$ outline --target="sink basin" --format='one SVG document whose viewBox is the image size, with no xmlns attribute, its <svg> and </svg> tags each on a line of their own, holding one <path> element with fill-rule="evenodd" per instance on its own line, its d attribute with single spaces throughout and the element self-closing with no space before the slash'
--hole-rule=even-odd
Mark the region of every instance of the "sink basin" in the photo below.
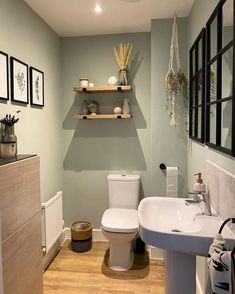
<svg viewBox="0 0 235 294">
<path fill-rule="evenodd" d="M 195 205 L 185 205 L 185 199 L 181 198 L 149 197 L 141 201 L 138 208 L 138 212 L 140 227 L 140 235 L 145 242 L 154 246 L 166 249 L 194 255 L 207 256 L 209 247 L 212 242 L 214 237 L 218 232 L 223 221 L 213 210 L 213 215 L 211 216 L 202 215 L 201 208 Z M 233 248 L 235 240 L 235 236 L 226 225 L 222 233 L 228 244 Z"/>
</svg>

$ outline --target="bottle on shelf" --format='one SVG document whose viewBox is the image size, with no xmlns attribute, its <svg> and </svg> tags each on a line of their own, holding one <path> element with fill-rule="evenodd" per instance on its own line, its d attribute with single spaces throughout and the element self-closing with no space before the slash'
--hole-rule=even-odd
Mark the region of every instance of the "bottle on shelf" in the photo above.
<svg viewBox="0 0 235 294">
<path fill-rule="evenodd" d="M 129 100 L 128 98 L 124 98 L 123 107 L 123 114 L 129 114 L 130 113 Z"/>
<path fill-rule="evenodd" d="M 89 105 L 87 100 L 83 100 L 85 101 L 82 101 L 81 105 L 80 114 L 84 115 L 88 115 L 89 113 L 89 106 L 88 108 Z"/>
</svg>

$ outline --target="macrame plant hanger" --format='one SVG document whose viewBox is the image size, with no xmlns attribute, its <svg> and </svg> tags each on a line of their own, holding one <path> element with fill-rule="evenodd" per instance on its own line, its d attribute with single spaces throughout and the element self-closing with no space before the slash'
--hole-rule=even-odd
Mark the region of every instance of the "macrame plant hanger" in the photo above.
<svg viewBox="0 0 235 294">
<path fill-rule="evenodd" d="M 170 126 L 176 126 L 177 124 L 178 98 L 181 93 L 182 94 L 187 97 L 187 81 L 185 76 L 181 69 L 180 59 L 179 55 L 178 34 L 176 19 L 178 15 L 174 14 L 173 19 L 174 19 L 173 23 L 171 43 L 170 50 L 170 55 L 169 62 L 168 71 L 165 78 L 166 86 L 167 103 L 166 108 L 168 112 L 170 119 Z M 174 67 L 175 64 L 175 69 Z"/>
</svg>

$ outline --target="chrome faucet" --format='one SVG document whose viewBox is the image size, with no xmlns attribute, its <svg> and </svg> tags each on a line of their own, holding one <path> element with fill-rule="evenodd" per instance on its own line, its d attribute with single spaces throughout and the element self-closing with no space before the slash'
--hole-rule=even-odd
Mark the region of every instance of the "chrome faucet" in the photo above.
<svg viewBox="0 0 235 294">
<path fill-rule="evenodd" d="M 202 210 L 202 214 L 205 215 L 211 216 L 212 215 L 210 203 L 209 199 L 209 195 L 208 194 L 204 192 L 200 193 L 196 193 L 192 192 L 194 193 L 187 193 L 190 195 L 195 195 L 197 196 L 196 199 L 189 199 L 185 200 L 185 204 L 188 205 L 196 205 L 200 206 Z"/>
</svg>

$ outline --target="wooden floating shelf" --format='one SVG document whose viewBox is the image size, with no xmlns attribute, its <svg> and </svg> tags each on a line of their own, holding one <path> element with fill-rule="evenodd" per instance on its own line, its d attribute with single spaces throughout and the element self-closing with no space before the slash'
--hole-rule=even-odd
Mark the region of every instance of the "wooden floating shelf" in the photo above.
<svg viewBox="0 0 235 294">
<path fill-rule="evenodd" d="M 130 119 L 132 117 L 131 114 L 97 114 L 95 115 L 75 115 L 75 117 L 74 118 L 78 120 L 85 119 L 91 120 L 98 119 Z"/>
<path fill-rule="evenodd" d="M 85 88 L 77 87 L 73 88 L 74 92 L 81 93 L 107 93 L 124 92 L 131 92 L 132 90 L 131 84 L 126 86 L 101 86 L 89 87 Z"/>
</svg>

